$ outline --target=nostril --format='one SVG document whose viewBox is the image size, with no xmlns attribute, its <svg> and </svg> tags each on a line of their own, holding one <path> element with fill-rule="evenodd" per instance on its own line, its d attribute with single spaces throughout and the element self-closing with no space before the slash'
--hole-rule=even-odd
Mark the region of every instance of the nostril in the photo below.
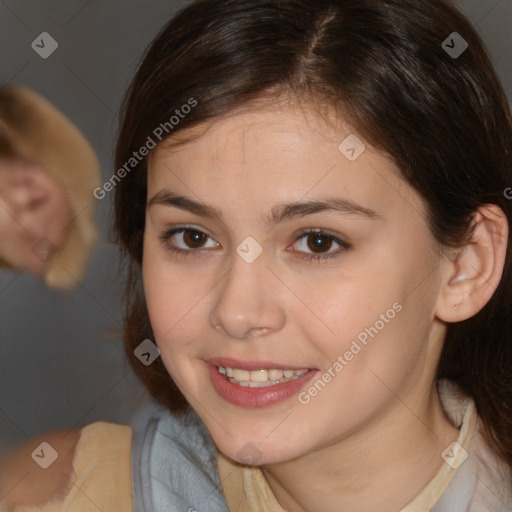
<svg viewBox="0 0 512 512">
<path fill-rule="evenodd" d="M 265 335 L 268 331 L 270 329 L 266 328 L 253 328 L 249 330 L 247 334 L 248 336 L 259 337 Z"/>
</svg>

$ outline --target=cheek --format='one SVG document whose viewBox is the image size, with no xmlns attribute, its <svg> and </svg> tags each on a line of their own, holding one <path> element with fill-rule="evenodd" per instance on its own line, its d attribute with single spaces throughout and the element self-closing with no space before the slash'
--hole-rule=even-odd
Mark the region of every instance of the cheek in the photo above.
<svg viewBox="0 0 512 512">
<path fill-rule="evenodd" d="M 196 336 L 196 331 L 204 320 L 204 304 L 208 289 L 205 280 L 195 278 L 193 274 L 166 261 L 158 242 L 149 241 L 145 240 L 142 269 L 145 295 L 150 320 L 157 344 L 162 352 L 175 352 L 188 346 Z"/>
<path fill-rule="evenodd" d="M 297 305 L 293 317 L 300 323 L 304 332 L 314 333 L 313 339 L 327 347 L 332 344 L 332 339 L 339 340 L 340 345 L 334 348 L 341 350 L 345 348 L 343 344 L 356 337 L 368 327 L 378 322 L 380 327 L 380 315 L 385 314 L 389 310 L 388 316 L 394 319 L 396 312 L 393 308 L 393 304 L 399 300 L 402 295 L 397 281 L 385 276 L 380 275 L 380 279 L 376 281 L 377 276 L 368 272 L 349 275 L 340 275 L 318 280 L 313 287 L 310 283 L 303 284 L 297 283 L 295 289 L 302 302 Z"/>
<path fill-rule="evenodd" d="M 323 355 L 322 364 L 329 367 L 341 358 L 344 373 L 350 373 L 357 379 L 362 378 L 361 373 L 368 374 L 368 367 L 392 376 L 398 364 L 405 364 L 405 370 L 420 356 L 429 329 L 430 313 L 435 301 L 427 280 L 417 287 L 421 282 L 419 269 L 430 270 L 427 260 L 401 261 L 397 255 L 379 256 L 378 260 L 389 264 L 373 265 L 366 261 L 360 261 L 366 271 L 358 271 L 327 280 L 320 280 L 313 286 L 297 287 L 297 293 L 308 307 L 309 313 L 299 306 L 292 314 L 309 340 L 313 341 Z"/>
<path fill-rule="evenodd" d="M 425 339 L 421 337 L 421 328 L 410 320 L 415 310 L 395 283 L 394 288 L 383 287 L 381 293 L 364 293 L 372 290 L 349 287 L 331 291 L 331 301 L 317 302 L 322 318 L 334 334 L 321 324 L 313 329 L 313 322 L 303 321 L 300 328 L 316 346 L 321 355 L 318 374 L 299 395 L 299 403 L 306 406 L 307 411 L 315 410 L 320 414 L 333 409 L 333 403 L 337 404 L 336 413 L 332 412 L 331 421 L 341 430 L 353 428 L 384 404 L 406 381 L 423 366 L 425 354 L 423 348 Z"/>
<path fill-rule="evenodd" d="M 144 289 L 149 317 L 154 337 L 153 341 L 159 348 L 162 361 L 167 371 L 184 394 L 188 387 L 183 384 L 183 372 L 189 373 L 186 356 L 190 351 L 185 333 L 192 334 L 187 323 L 189 316 L 187 312 L 190 308 L 191 298 L 186 293 L 191 289 L 187 285 L 185 278 L 178 273 L 171 274 L 168 269 L 152 256 L 151 250 L 145 246 L 142 265 Z"/>
</svg>

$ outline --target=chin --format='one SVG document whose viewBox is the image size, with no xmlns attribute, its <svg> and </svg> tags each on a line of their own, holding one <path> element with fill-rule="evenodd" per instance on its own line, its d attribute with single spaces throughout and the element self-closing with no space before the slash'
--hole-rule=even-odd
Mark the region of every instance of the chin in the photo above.
<svg viewBox="0 0 512 512">
<path fill-rule="evenodd" d="M 299 457 L 304 454 L 304 447 L 286 446 L 283 445 L 283 439 L 277 439 L 272 442 L 265 438 L 259 439 L 249 436 L 245 436 L 233 439 L 233 438 L 224 436 L 223 439 L 218 440 L 213 436 L 215 444 L 222 453 L 227 457 L 241 464 L 253 466 L 260 466 L 281 463 L 289 461 Z"/>
</svg>

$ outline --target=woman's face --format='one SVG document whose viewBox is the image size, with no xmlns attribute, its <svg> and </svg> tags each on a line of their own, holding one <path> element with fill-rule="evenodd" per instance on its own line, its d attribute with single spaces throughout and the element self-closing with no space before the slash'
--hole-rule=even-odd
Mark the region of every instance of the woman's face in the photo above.
<svg viewBox="0 0 512 512">
<path fill-rule="evenodd" d="M 441 283 L 441 260 L 427 227 L 425 209 L 417 194 L 399 179 L 392 162 L 367 145 L 365 150 L 342 123 L 328 124 L 316 115 L 292 108 L 265 108 L 222 118 L 196 140 L 176 149 L 158 147 L 151 156 L 148 169 L 148 204 L 144 239 L 143 276 L 150 319 L 163 362 L 176 384 L 203 420 L 220 450 L 235 460 L 262 465 L 289 460 L 330 445 L 375 426 L 384 416 L 404 414 L 405 406 L 431 390 L 444 329 L 434 316 Z"/>
<path fill-rule="evenodd" d="M 42 278 L 46 272 L 49 260 L 55 250 L 64 244 L 67 233 L 67 228 L 72 220 L 71 207 L 63 187 L 43 167 L 18 159 L 0 161 L 0 231 L 1 235 L 0 256 L 12 265 L 25 269 L 30 273 Z"/>
</svg>

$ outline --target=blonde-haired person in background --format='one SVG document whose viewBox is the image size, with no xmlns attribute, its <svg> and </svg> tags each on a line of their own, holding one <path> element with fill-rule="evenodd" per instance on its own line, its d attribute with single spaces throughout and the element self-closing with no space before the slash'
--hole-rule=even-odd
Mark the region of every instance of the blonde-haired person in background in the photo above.
<svg viewBox="0 0 512 512">
<path fill-rule="evenodd" d="M 22 269 L 43 279 L 47 286 L 61 290 L 70 290 L 83 278 L 92 249 L 97 237 L 94 215 L 94 202 L 93 191 L 100 183 L 100 167 L 94 150 L 75 125 L 45 99 L 30 90 L 20 87 L 10 87 L 0 90 L 0 266 L 14 270 Z"/>
<path fill-rule="evenodd" d="M 95 203 L 93 191 L 101 182 L 100 166 L 94 150 L 76 126 L 51 104 L 35 92 L 22 87 L 11 87 L 0 90 L 0 267 L 19 272 L 25 271 L 42 279 L 49 288 L 70 292 L 83 279 L 93 247 L 98 237 L 95 221 Z M 47 502 L 68 479 L 65 475 L 71 471 L 71 461 L 67 456 L 78 440 L 78 431 L 58 431 L 43 435 L 28 442 L 7 459 L 5 448 L 0 445 L 0 467 L 7 463 L 11 470 L 6 474 L 0 469 L 0 511 L 9 509 L 12 498 L 21 506 L 36 504 L 33 495 Z M 44 439 L 58 454 L 58 460 L 48 469 L 39 468 L 31 459 L 31 453 Z M 20 496 L 16 486 L 22 478 L 26 486 Z"/>
</svg>

